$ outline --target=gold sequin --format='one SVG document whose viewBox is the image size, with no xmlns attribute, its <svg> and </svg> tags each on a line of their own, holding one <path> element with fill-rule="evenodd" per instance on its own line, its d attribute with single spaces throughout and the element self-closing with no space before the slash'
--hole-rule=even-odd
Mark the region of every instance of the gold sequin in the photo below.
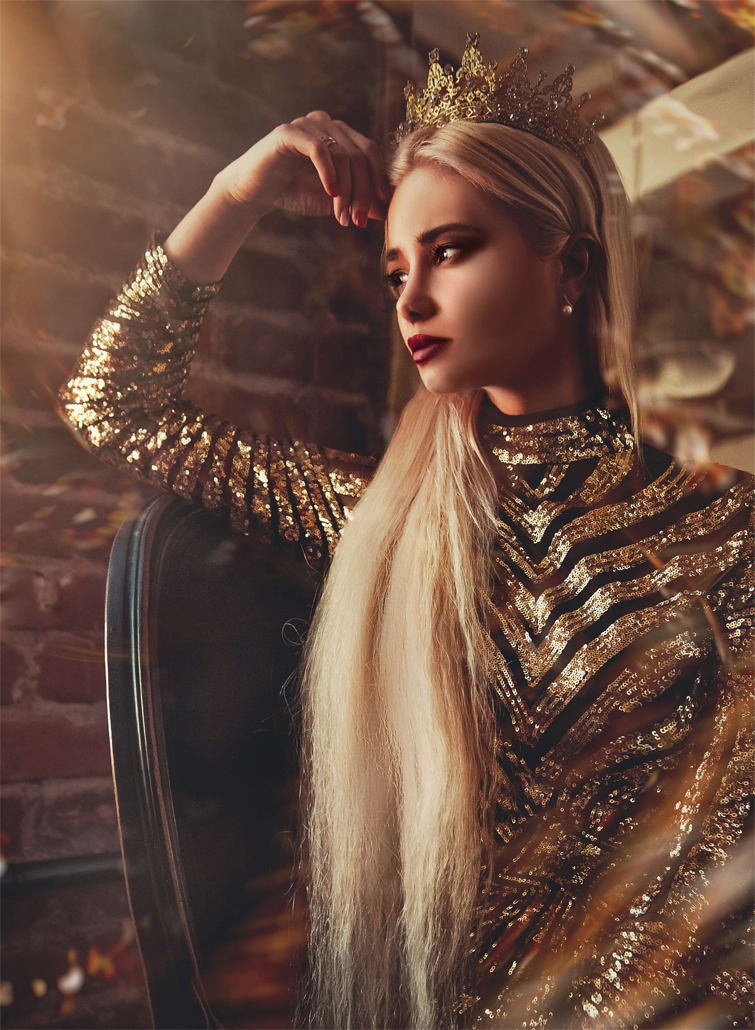
<svg viewBox="0 0 755 1030">
<path fill-rule="evenodd" d="M 318 568 L 332 556 L 350 504 L 360 496 L 374 473 L 375 459 L 290 441 L 275 441 L 198 410 L 182 394 L 204 314 L 220 284 L 201 286 L 188 282 L 166 256 L 161 246 L 162 234 L 155 234 L 132 275 L 95 325 L 70 378 L 59 393 L 63 411 L 84 442 L 106 460 L 187 499 L 199 501 L 216 514 L 228 518 L 234 528 L 301 545 L 309 561 Z"/>
</svg>

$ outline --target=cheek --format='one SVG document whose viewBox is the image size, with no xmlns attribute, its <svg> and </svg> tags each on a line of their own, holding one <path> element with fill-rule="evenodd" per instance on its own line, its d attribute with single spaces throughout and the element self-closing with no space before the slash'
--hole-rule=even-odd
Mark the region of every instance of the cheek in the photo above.
<svg viewBox="0 0 755 1030">
<path fill-rule="evenodd" d="M 496 332 L 505 324 L 511 332 L 525 325 L 531 327 L 543 307 L 544 289 L 542 270 L 539 266 L 535 268 L 524 262 L 518 265 L 502 266 L 501 262 L 491 262 L 475 267 L 471 265 L 462 270 L 446 296 L 448 303 L 453 305 L 456 317 L 463 320 L 461 324 L 484 334 L 486 330 Z"/>
</svg>

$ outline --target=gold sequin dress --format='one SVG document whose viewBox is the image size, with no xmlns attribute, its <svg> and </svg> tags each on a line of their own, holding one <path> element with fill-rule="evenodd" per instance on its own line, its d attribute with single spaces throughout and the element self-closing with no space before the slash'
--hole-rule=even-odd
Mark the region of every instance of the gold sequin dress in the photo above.
<svg viewBox="0 0 755 1030">
<path fill-rule="evenodd" d="M 499 485 L 500 513 L 494 555 L 497 582 L 487 608 L 492 700 L 498 715 L 497 848 L 493 889 L 480 897 L 478 933 L 473 943 L 479 979 L 459 1006 L 463 1023 L 488 1028 L 752 1027 L 753 1021 L 752 835 L 753 751 L 753 476 L 722 466 L 687 465 L 646 444 L 642 463 L 633 450 L 626 414 L 600 393 L 576 405 L 520 418 L 505 416 L 487 400 L 480 411 L 481 435 Z M 66 417 L 85 443 L 105 460 L 204 505 L 242 531 L 298 546 L 311 564 L 325 568 L 349 514 L 374 472 L 375 460 L 299 442 L 273 440 L 201 411 L 181 397 L 202 318 L 219 285 L 192 285 L 169 261 L 155 236 L 126 284 L 97 324 L 59 397 Z"/>
</svg>

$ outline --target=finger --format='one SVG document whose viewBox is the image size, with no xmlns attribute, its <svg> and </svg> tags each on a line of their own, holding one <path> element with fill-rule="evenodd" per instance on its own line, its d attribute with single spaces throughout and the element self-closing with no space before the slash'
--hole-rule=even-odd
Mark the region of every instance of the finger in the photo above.
<svg viewBox="0 0 755 1030">
<path fill-rule="evenodd" d="M 351 218 L 354 224 L 363 228 L 367 226 L 368 214 L 373 202 L 374 187 L 372 181 L 367 157 L 360 144 L 368 142 L 343 122 L 339 120 L 333 121 L 334 131 L 338 133 L 336 138 L 345 142 L 345 149 L 349 156 L 352 180 Z"/>
<path fill-rule="evenodd" d="M 336 121 L 336 124 L 341 130 L 364 155 L 368 163 L 371 181 L 375 195 L 385 204 L 390 203 L 391 191 L 385 166 L 382 149 L 372 140 L 364 136 L 341 121 Z"/>
<path fill-rule="evenodd" d="M 368 213 L 373 201 L 373 190 L 366 157 L 361 151 L 354 149 L 349 154 L 352 179 L 352 189 L 351 214 L 353 223 L 362 228 L 367 227 Z"/>
<path fill-rule="evenodd" d="M 317 172 L 324 189 L 332 197 L 336 197 L 338 190 L 338 175 L 327 145 L 323 141 L 313 140 L 311 146 L 310 158 Z"/>
<path fill-rule="evenodd" d="M 352 189 L 352 181 L 350 163 L 348 157 L 350 142 L 337 128 L 327 112 L 316 109 L 300 120 L 306 125 L 307 131 L 327 148 L 337 176 L 336 203 L 334 203 L 334 215 L 341 225 L 348 226 Z"/>
<path fill-rule="evenodd" d="M 303 119 L 298 119 L 288 125 L 284 138 L 287 146 L 291 144 L 295 150 L 303 156 L 309 157 L 317 172 L 322 185 L 328 195 L 332 197 L 336 197 L 338 190 L 338 175 L 327 145 L 310 132 L 304 125 L 299 124 Z"/>
<path fill-rule="evenodd" d="M 357 136 L 361 141 L 368 142 L 340 121 L 331 119 L 326 112 L 320 110 L 309 113 L 305 119 L 315 134 L 325 135 L 336 142 L 330 144 L 331 155 L 339 175 L 339 196 L 342 202 L 335 206 L 336 216 L 342 225 L 348 225 L 349 215 L 356 225 L 366 226 L 369 211 L 372 206 L 372 184 L 366 156 L 360 146 L 355 145 L 352 137 Z"/>
<path fill-rule="evenodd" d="M 354 186 L 352 194 L 351 216 L 355 225 L 366 227 L 370 211 L 373 207 L 375 198 L 379 196 L 376 190 L 366 152 L 368 141 L 358 133 L 341 120 L 335 120 L 334 124 L 343 137 L 348 140 Z"/>
<path fill-rule="evenodd" d="M 352 198 L 352 171 L 348 155 L 343 147 L 337 144 L 329 148 L 338 178 L 338 193 L 335 199 L 334 209 L 337 220 L 344 226 L 349 225 L 349 215 Z"/>
</svg>

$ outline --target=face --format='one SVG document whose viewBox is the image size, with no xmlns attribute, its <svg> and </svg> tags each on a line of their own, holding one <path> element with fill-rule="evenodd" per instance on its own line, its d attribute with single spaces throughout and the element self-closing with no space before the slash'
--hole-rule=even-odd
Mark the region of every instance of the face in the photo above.
<svg viewBox="0 0 755 1030">
<path fill-rule="evenodd" d="M 395 298 L 401 334 L 418 365 L 423 384 L 432 392 L 456 392 L 497 386 L 514 389 L 547 362 L 556 360 L 563 333 L 562 297 L 558 287 L 562 268 L 559 259 L 542 260 L 530 249 L 513 218 L 503 208 L 457 175 L 428 166 L 415 168 L 398 185 L 391 201 L 386 226 L 385 273 Z"/>
</svg>

